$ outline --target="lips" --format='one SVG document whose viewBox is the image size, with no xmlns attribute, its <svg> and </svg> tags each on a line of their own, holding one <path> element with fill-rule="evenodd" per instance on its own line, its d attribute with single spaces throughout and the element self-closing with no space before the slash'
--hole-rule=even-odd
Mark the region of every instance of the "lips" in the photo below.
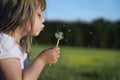
<svg viewBox="0 0 120 80">
<path fill-rule="evenodd" d="M 43 30 L 45 26 L 43 24 L 41 27 L 41 30 Z"/>
</svg>

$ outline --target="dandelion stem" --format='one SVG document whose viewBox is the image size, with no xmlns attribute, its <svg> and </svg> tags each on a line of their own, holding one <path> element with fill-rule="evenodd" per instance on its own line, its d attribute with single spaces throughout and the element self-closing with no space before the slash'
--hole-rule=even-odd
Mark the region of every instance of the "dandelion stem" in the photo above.
<svg viewBox="0 0 120 80">
<path fill-rule="evenodd" d="M 49 64 L 49 67 L 51 67 L 51 64 Z"/>
<path fill-rule="evenodd" d="M 58 47 L 59 43 L 59 39 L 60 41 L 59 37 L 57 41 L 56 47 Z"/>
</svg>

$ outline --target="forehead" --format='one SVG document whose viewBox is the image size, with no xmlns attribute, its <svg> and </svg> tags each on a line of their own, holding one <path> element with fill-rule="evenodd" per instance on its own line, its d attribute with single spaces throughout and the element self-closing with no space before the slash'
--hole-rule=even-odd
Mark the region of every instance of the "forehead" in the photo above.
<svg viewBox="0 0 120 80">
<path fill-rule="evenodd" d="M 46 7 L 46 0 L 36 0 L 36 7 L 42 8 L 40 9 L 43 11 L 44 11 Z"/>
</svg>

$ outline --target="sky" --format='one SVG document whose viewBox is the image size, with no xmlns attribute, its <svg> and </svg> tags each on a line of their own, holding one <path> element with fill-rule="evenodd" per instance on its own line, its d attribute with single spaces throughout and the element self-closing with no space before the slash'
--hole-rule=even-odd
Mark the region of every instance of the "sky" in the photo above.
<svg viewBox="0 0 120 80">
<path fill-rule="evenodd" d="M 88 21 L 92 21 L 99 18 L 103 18 L 109 20 L 115 21 L 120 20 L 120 0 L 46 0 L 47 4 L 47 7 L 44 13 L 45 19 L 50 20 L 65 20 L 70 21 L 79 20 Z"/>
</svg>

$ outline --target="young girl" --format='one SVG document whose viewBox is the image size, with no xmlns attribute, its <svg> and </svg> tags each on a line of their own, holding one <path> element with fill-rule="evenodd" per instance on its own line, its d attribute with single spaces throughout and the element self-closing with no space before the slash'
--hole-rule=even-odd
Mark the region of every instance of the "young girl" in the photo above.
<svg viewBox="0 0 120 80">
<path fill-rule="evenodd" d="M 44 23 L 44 19 L 42 15 L 42 14 L 45 8 L 46 4 L 45 0 L 0 0 L 0 80 L 37 80 L 39 76 L 46 64 L 52 64 L 56 63 L 60 55 L 59 47 L 50 48 L 43 51 L 38 55 L 32 63 L 32 64 L 26 67 L 27 63 L 27 53 L 31 52 L 30 51 L 30 45 L 31 39 L 33 36 L 37 36 L 44 28 L 43 21 Z"/>
</svg>

